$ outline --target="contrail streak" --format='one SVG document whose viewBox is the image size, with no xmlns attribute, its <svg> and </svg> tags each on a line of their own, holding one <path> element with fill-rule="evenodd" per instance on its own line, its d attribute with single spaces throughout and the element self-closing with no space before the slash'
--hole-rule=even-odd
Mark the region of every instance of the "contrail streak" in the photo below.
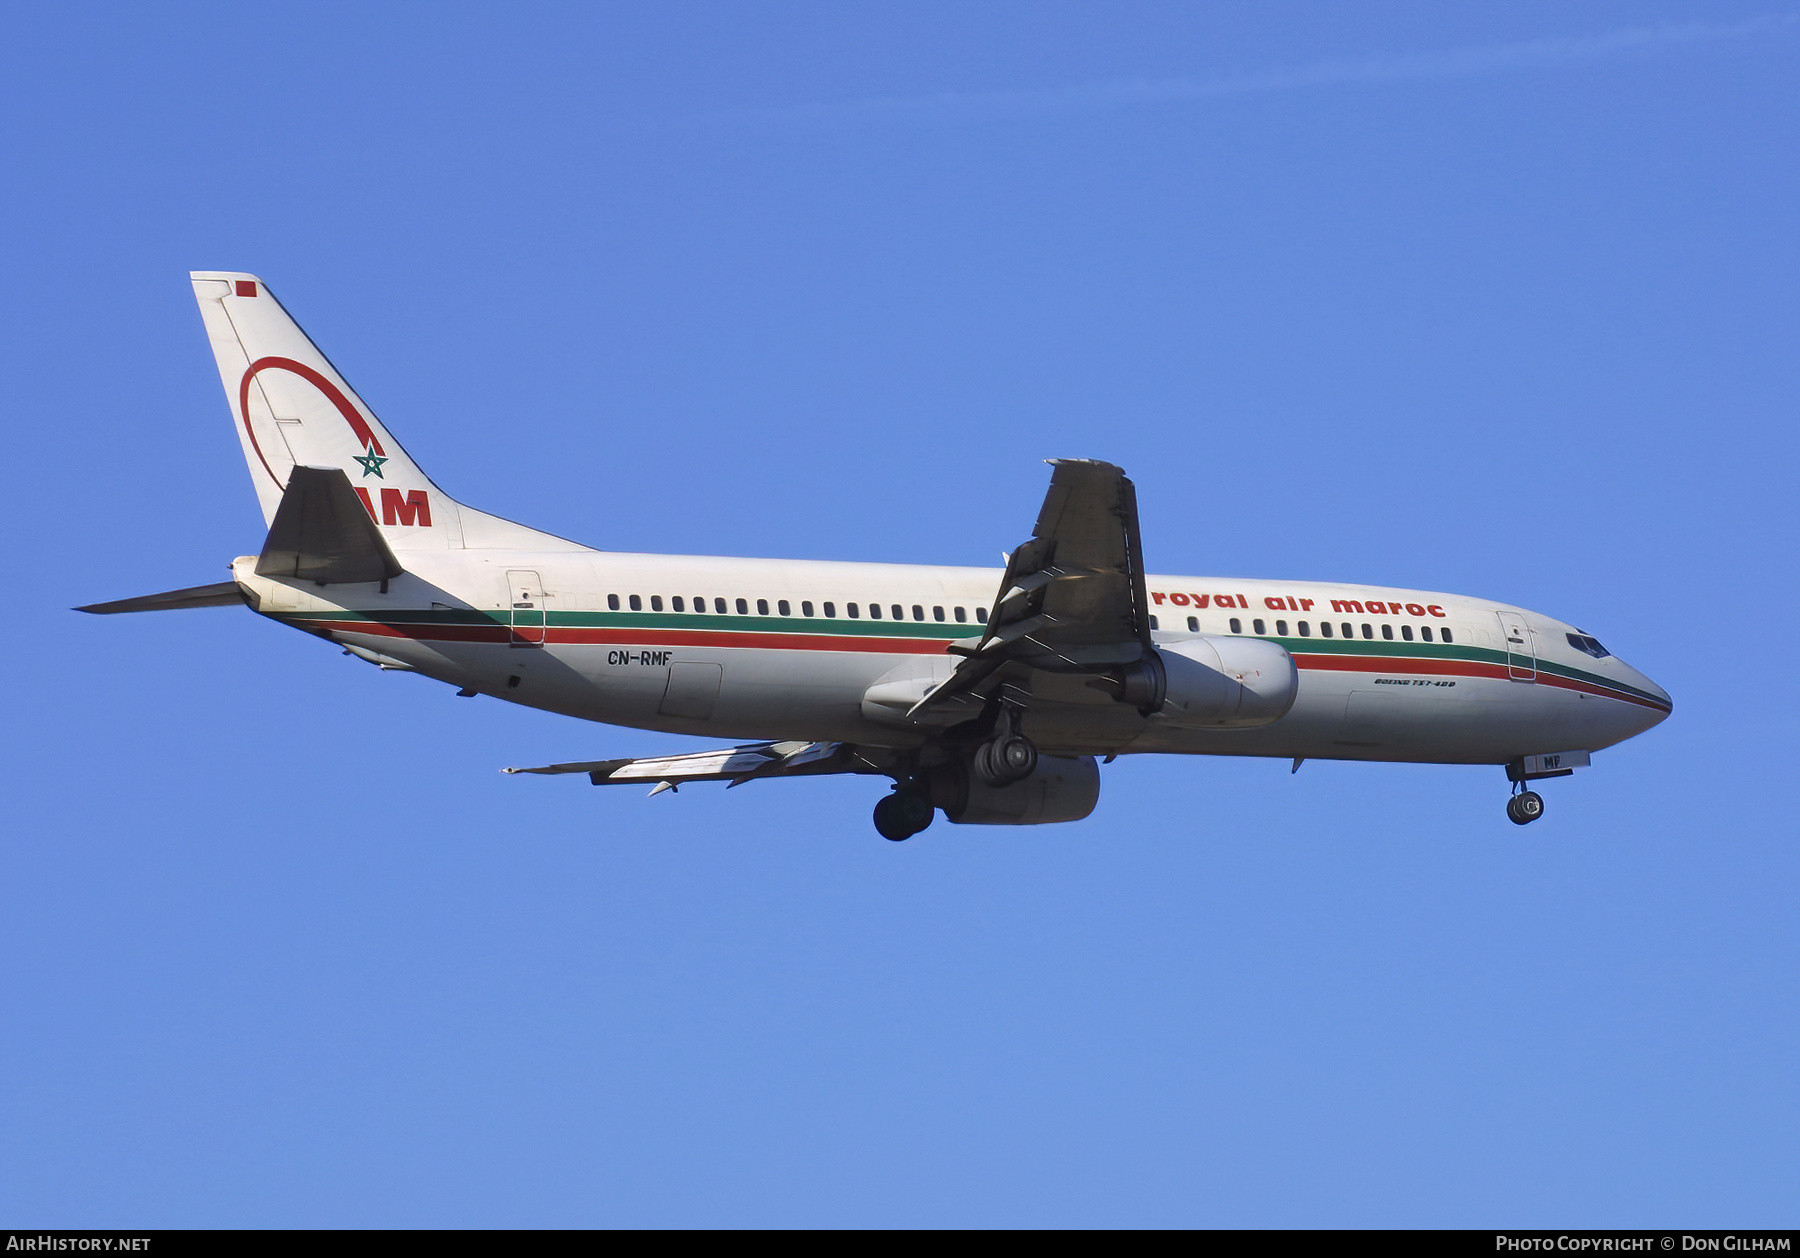
<svg viewBox="0 0 1800 1258">
<path fill-rule="evenodd" d="M 863 119 L 919 119 L 1014 118 L 1104 110 L 1342 85 L 1463 77 L 1570 65 L 1655 53 L 1685 45 L 1791 33 L 1800 28 L 1800 13 L 1766 15 L 1730 24 L 1684 23 L 1625 29 L 1598 34 L 1371 58 L 1329 60 L 1292 68 L 1200 78 L 1111 81 L 1071 87 L 992 91 L 953 91 L 911 96 L 893 96 L 706 115 L 705 121 L 741 123 L 830 122 Z"/>
</svg>

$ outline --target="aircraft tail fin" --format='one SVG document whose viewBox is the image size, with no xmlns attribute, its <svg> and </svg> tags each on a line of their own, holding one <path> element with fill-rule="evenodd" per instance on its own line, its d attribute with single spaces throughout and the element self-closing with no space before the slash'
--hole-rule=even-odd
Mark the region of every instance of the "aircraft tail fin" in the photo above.
<svg viewBox="0 0 1800 1258">
<path fill-rule="evenodd" d="M 438 490 L 256 275 L 228 272 L 192 272 L 190 277 L 266 522 L 272 524 L 294 466 L 337 467 L 388 504 L 385 524 L 398 525 L 401 514 L 409 517 L 408 530 L 439 528 L 436 518 L 454 515 L 454 504 Z"/>
<path fill-rule="evenodd" d="M 334 468 L 342 472 L 372 515 L 387 545 L 396 550 L 499 548 L 565 551 L 589 548 L 462 506 L 436 487 L 257 276 L 243 272 L 190 272 L 191 281 L 266 524 L 273 526 L 295 467 Z"/>
</svg>

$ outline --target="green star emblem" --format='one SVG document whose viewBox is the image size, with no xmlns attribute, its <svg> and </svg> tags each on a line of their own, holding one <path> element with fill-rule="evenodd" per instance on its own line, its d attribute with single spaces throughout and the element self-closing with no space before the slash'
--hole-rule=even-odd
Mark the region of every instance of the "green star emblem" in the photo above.
<svg viewBox="0 0 1800 1258">
<path fill-rule="evenodd" d="M 362 465 L 363 470 L 362 474 L 365 478 L 371 475 L 385 480 L 381 467 L 387 461 L 387 457 L 375 455 L 372 443 L 366 449 L 366 454 L 359 456 L 353 456 L 356 462 Z"/>
</svg>

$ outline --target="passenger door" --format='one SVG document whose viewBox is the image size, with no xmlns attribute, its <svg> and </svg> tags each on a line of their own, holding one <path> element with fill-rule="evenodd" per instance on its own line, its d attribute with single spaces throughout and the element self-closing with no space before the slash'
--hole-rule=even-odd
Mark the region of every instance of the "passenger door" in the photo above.
<svg viewBox="0 0 1800 1258">
<path fill-rule="evenodd" d="M 1510 612 L 1497 612 L 1505 647 L 1509 676 L 1513 681 L 1534 682 L 1536 675 L 1534 648 L 1531 631 L 1520 615 Z"/>
<path fill-rule="evenodd" d="M 542 647 L 545 641 L 546 603 L 538 573 L 531 571 L 509 571 L 507 575 L 509 588 L 510 620 L 511 633 L 510 644 L 515 647 Z"/>
</svg>

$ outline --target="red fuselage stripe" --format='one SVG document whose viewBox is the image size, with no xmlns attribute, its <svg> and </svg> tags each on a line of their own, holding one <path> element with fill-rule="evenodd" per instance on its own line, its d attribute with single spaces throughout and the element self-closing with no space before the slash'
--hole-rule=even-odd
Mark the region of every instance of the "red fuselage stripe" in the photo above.
<svg viewBox="0 0 1800 1258">
<path fill-rule="evenodd" d="M 949 640 L 740 632 L 645 630 L 622 629 L 519 626 L 518 640 L 536 642 L 547 640 L 552 644 L 599 645 L 688 645 L 806 651 L 820 650 L 902 654 L 941 654 Z M 514 640 L 514 631 L 502 625 L 415 625 L 341 621 L 312 622 L 317 628 L 421 640 L 504 643 Z"/>
<path fill-rule="evenodd" d="M 504 625 L 396 624 L 334 620 L 308 622 L 314 629 L 428 641 L 504 644 L 513 641 L 544 642 L 575 645 L 683 645 L 801 651 L 832 651 L 889 654 L 941 654 L 950 640 L 741 632 L 654 630 L 521 626 L 517 634 Z M 1294 654 L 1296 666 L 1304 670 L 1373 674 L 1391 673 L 1507 680 L 1511 674 L 1505 665 L 1474 661 L 1410 657 L 1385 657 Z M 1666 709 L 1658 703 L 1620 691 L 1539 671 L 1536 683 L 1628 702 L 1660 711 Z"/>
</svg>

